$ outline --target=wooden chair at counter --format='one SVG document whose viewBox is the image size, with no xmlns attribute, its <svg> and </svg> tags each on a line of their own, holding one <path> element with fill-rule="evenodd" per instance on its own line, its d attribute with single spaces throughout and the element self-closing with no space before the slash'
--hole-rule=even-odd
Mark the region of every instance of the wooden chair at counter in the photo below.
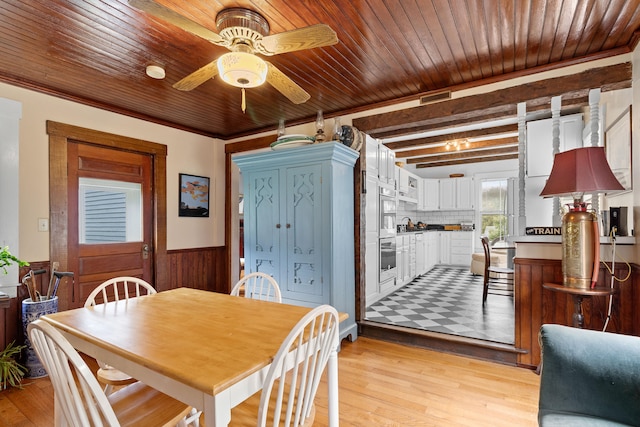
<svg viewBox="0 0 640 427">
<path fill-rule="evenodd" d="M 485 257 L 483 288 L 483 306 L 485 303 L 489 293 L 508 296 L 513 296 L 514 292 L 514 277 L 515 273 L 513 268 L 491 266 L 491 255 L 490 251 L 489 240 L 487 236 L 481 236 L 481 240 Z"/>
<path fill-rule="evenodd" d="M 173 398 L 139 382 L 126 386 L 107 396 L 84 360 L 60 332 L 44 320 L 38 319 L 28 325 L 28 332 L 31 343 L 46 369 L 54 389 L 57 425 L 82 426 L 105 425 L 114 426 L 135 426 L 139 427 L 150 426 L 186 426 L 185 418 L 193 408 Z"/>
<path fill-rule="evenodd" d="M 96 287 L 87 298 L 83 307 L 89 307 L 104 303 L 137 297 L 144 295 L 156 294 L 156 291 L 151 284 L 139 278 L 124 276 L 107 280 Z M 116 369 L 98 360 L 99 368 L 96 375 L 99 382 L 105 386 L 104 391 L 107 395 L 111 393 L 114 387 L 131 384 L 137 381 L 136 379 L 123 372 Z"/>
<path fill-rule="evenodd" d="M 295 427 L 312 426 L 315 416 L 314 399 L 330 355 L 339 346 L 338 335 L 339 322 L 337 310 L 329 305 L 321 305 L 307 313 L 293 328 L 280 347 L 266 375 L 262 391 L 254 395 L 233 409 L 229 426 L 262 426 L 283 425 Z M 307 341 L 308 337 L 315 337 Z"/>
<path fill-rule="evenodd" d="M 281 291 L 275 279 L 271 276 L 262 272 L 255 272 L 245 276 L 237 282 L 231 290 L 230 295 L 235 296 L 242 296 L 260 300 L 278 302 L 282 302 Z"/>
</svg>

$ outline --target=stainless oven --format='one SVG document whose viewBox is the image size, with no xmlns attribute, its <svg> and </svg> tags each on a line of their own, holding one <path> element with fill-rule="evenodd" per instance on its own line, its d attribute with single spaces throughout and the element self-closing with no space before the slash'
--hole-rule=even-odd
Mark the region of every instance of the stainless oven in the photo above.
<svg viewBox="0 0 640 427">
<path fill-rule="evenodd" d="M 379 225 L 380 223 L 379 237 L 390 237 L 396 235 L 396 203 L 395 190 L 386 188 L 380 187 L 379 212 L 380 218 Z"/>
<path fill-rule="evenodd" d="M 396 237 L 379 238 L 379 252 L 380 256 L 379 263 L 380 267 L 379 278 L 379 282 L 382 283 L 396 277 Z"/>
</svg>

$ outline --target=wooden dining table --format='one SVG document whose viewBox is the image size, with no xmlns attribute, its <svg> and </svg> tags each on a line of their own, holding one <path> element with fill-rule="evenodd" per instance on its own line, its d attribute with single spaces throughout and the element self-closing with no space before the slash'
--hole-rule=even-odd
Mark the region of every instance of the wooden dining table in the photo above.
<svg viewBox="0 0 640 427">
<path fill-rule="evenodd" d="M 262 301 L 188 288 L 179 288 L 151 295 L 50 314 L 40 317 L 62 332 L 77 350 L 108 364 L 185 403 L 203 411 L 207 426 L 227 426 L 231 418 L 231 409 L 261 389 L 265 375 L 282 342 L 299 320 L 312 309 L 306 307 Z M 328 361 L 329 413 L 330 426 L 338 426 L 338 405 L 337 348 Z M 56 415 L 57 425 L 63 422 Z"/>
</svg>

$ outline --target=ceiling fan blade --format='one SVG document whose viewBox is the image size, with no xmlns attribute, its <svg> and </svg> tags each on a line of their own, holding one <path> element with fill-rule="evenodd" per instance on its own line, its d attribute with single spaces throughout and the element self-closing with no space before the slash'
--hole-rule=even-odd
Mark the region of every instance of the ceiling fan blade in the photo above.
<svg viewBox="0 0 640 427">
<path fill-rule="evenodd" d="M 189 91 L 195 88 L 203 83 L 209 79 L 213 78 L 218 74 L 218 70 L 216 61 L 213 61 L 185 77 L 173 85 L 174 88 L 180 90 L 185 91 Z"/>
<path fill-rule="evenodd" d="M 266 36 L 256 43 L 258 51 L 267 55 L 271 55 L 319 47 L 327 46 L 335 44 L 339 41 L 335 32 L 328 25 L 322 24 L 317 24 L 311 26 Z"/>
<path fill-rule="evenodd" d="M 305 102 L 310 99 L 310 95 L 287 76 L 272 64 L 266 61 L 268 68 L 266 81 L 285 96 L 292 102 L 295 104 L 300 104 Z"/>
<path fill-rule="evenodd" d="M 218 34 L 189 19 L 170 9 L 151 0 L 128 0 L 128 3 L 133 7 L 172 24 L 184 30 L 215 44 L 226 46 L 228 42 Z"/>
</svg>

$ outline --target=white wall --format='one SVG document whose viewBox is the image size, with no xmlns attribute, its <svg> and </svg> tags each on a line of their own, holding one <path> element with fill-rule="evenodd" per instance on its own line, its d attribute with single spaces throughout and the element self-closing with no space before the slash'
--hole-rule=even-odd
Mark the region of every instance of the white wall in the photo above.
<svg viewBox="0 0 640 427">
<path fill-rule="evenodd" d="M 224 144 L 217 140 L 68 101 L 33 91 L 0 83 L 0 97 L 22 102 L 22 118 L 20 123 L 19 176 L 20 199 L 19 204 L 19 236 L 20 258 L 32 261 L 49 261 L 49 238 L 56 238 L 47 232 L 38 232 L 38 218 L 49 218 L 48 139 L 45 122 L 49 120 L 163 144 L 168 147 L 167 168 L 167 249 L 224 246 Z M 211 177 L 210 218 L 178 218 L 178 176 L 180 172 Z"/>
</svg>

